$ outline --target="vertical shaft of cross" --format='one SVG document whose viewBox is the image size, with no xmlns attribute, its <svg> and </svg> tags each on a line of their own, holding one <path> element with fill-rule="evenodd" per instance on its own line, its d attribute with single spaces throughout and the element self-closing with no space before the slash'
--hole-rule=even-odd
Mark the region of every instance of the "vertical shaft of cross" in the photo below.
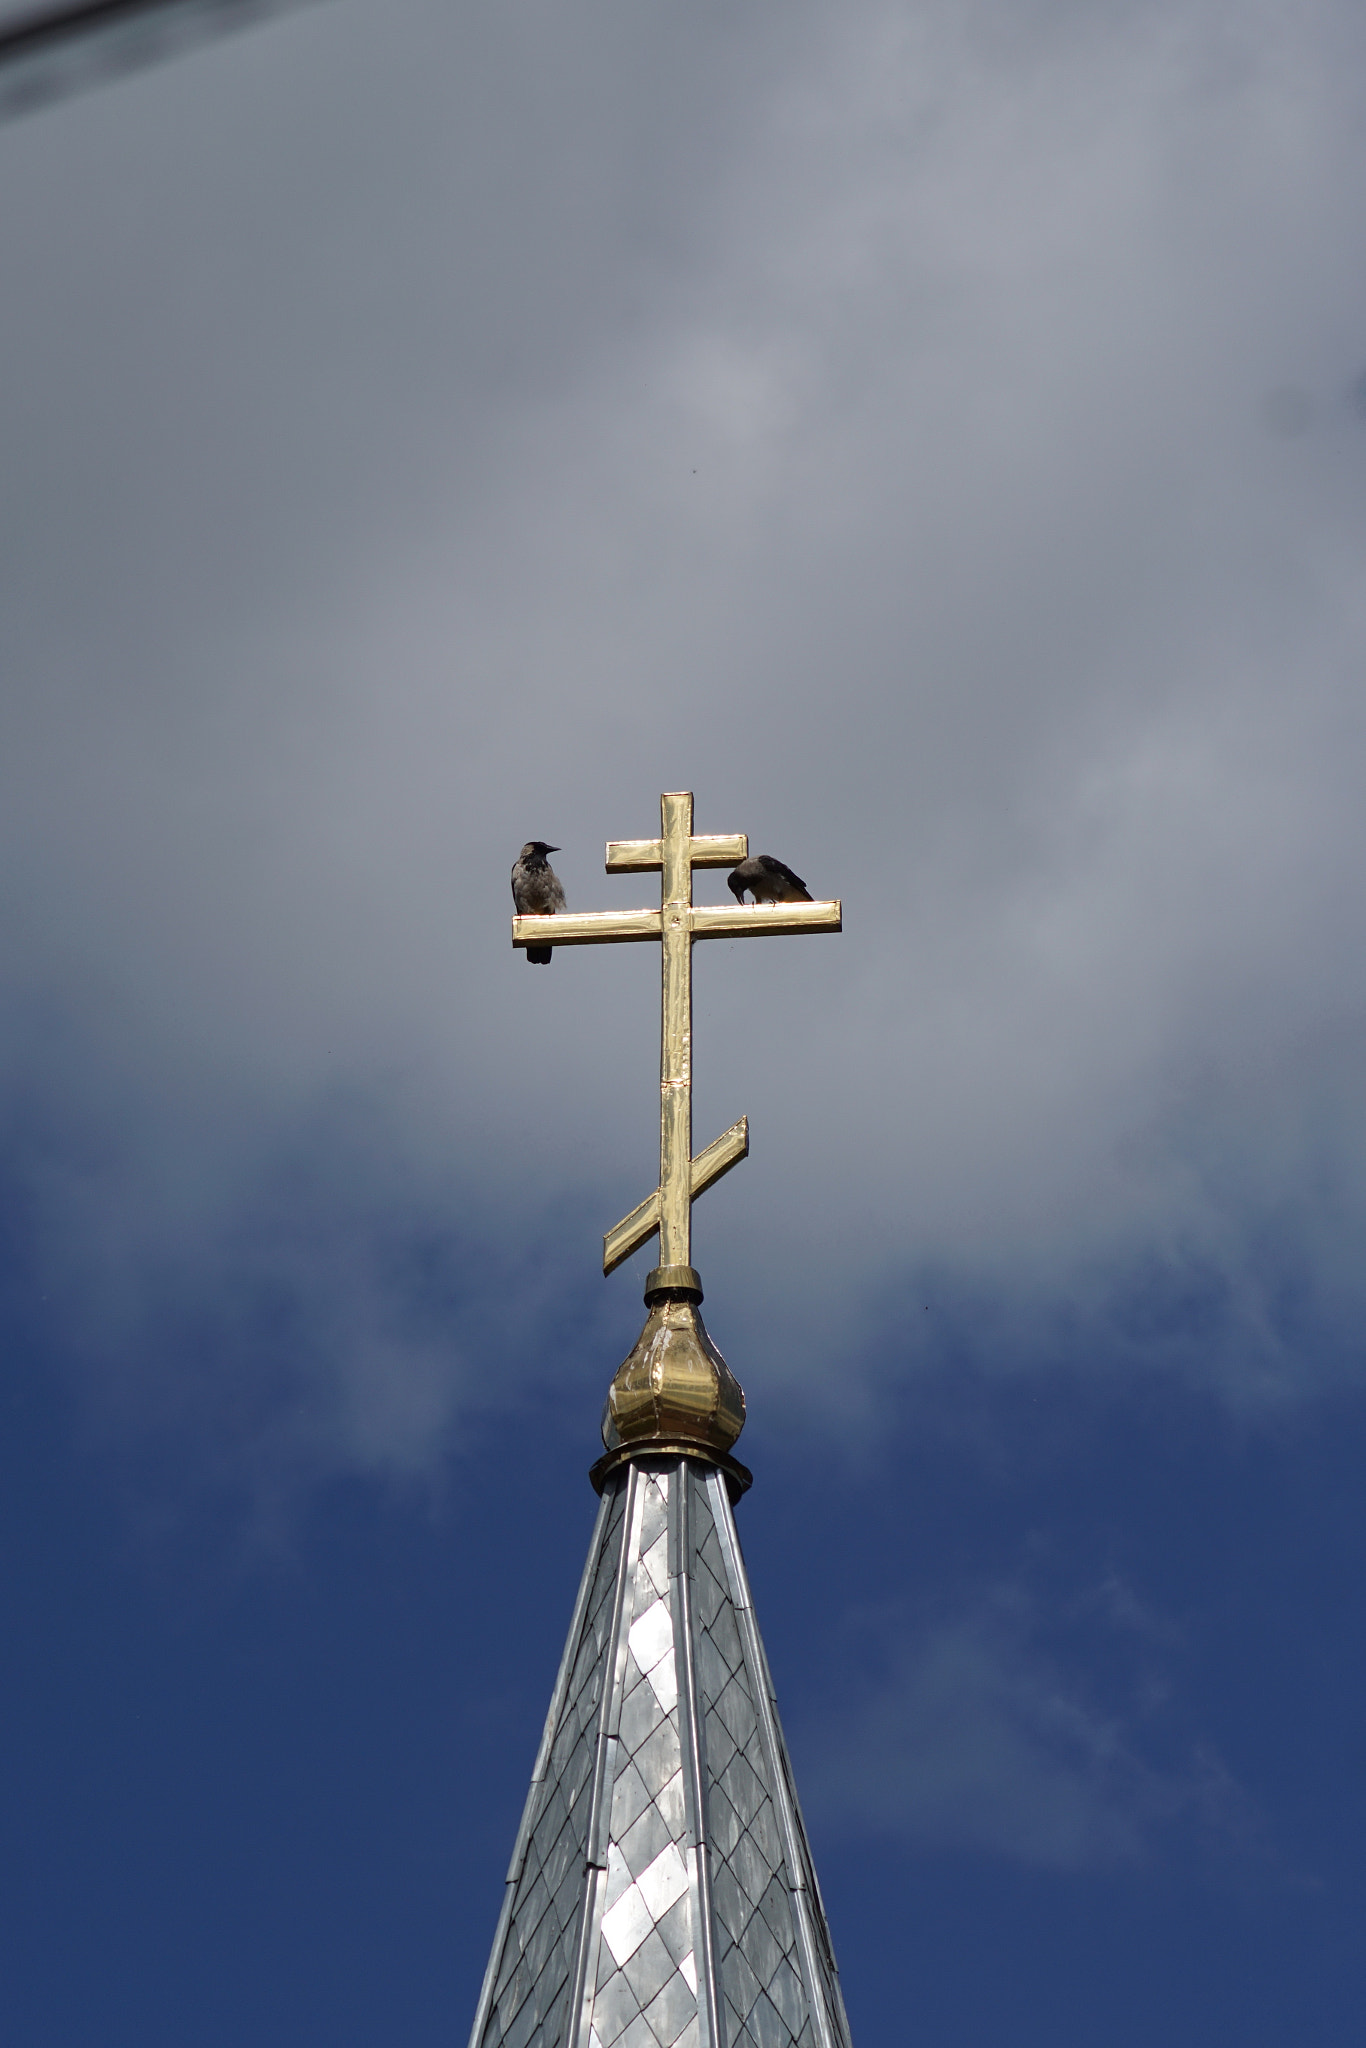
<svg viewBox="0 0 1366 2048">
<path fill-rule="evenodd" d="M 692 824 L 693 802 L 691 793 L 667 793 L 661 797 L 662 907 L 661 1136 L 661 1172 L 660 1265 L 690 1266 L 691 1172 L 691 1053 L 692 1001 L 691 982 Z"/>
</svg>

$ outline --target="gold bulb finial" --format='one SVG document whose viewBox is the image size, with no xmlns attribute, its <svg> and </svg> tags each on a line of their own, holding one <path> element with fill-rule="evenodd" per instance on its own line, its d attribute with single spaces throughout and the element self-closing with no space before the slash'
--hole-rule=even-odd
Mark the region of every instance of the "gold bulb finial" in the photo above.
<svg viewBox="0 0 1366 2048">
<path fill-rule="evenodd" d="M 607 1454 L 593 1467 L 593 1481 L 599 1488 L 608 1473 L 629 1456 L 691 1454 L 723 1467 L 735 1498 L 750 1485 L 750 1473 L 729 1455 L 745 1424 L 745 1393 L 708 1333 L 699 1312 L 702 1296 L 700 1277 L 691 1265 L 653 1269 L 646 1281 L 647 1319 L 637 1341 L 613 1378 L 604 1407 L 601 1432 Z"/>
</svg>

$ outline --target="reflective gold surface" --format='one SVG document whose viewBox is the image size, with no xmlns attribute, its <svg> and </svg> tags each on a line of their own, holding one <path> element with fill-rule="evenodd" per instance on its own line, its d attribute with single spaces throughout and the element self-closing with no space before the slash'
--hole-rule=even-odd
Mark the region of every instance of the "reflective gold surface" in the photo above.
<svg viewBox="0 0 1366 2048">
<path fill-rule="evenodd" d="M 842 903 L 838 899 L 778 904 L 749 904 L 735 907 L 704 905 L 674 911 L 695 939 L 801 934 L 808 932 L 839 932 L 842 928 Z M 596 912 L 517 916 L 512 919 L 513 947 L 657 941 L 662 937 L 663 912 L 647 908 L 624 912 Z"/>
<path fill-rule="evenodd" d="M 734 907 L 698 906 L 691 911 L 691 932 L 695 939 L 775 935 L 798 935 L 810 932 L 839 933 L 842 929 L 842 903 L 836 899 L 775 904 L 748 904 Z"/>
<path fill-rule="evenodd" d="M 606 1450 L 670 1439 L 722 1453 L 730 1451 L 744 1426 L 745 1404 L 742 1389 L 706 1331 L 696 1302 L 681 1291 L 665 1291 L 654 1296 L 640 1337 L 612 1381 L 603 1415 L 602 1434 Z"/>
<path fill-rule="evenodd" d="M 690 1193 L 692 1202 L 749 1153 L 748 1118 L 743 1117 L 691 1160 Z M 659 1226 L 660 1196 L 657 1190 L 604 1236 L 604 1275 L 610 1273 L 653 1235 Z"/>
<path fill-rule="evenodd" d="M 748 858 L 748 835 L 692 835 L 691 865 L 695 868 L 731 867 Z M 608 872 L 646 872 L 660 869 L 663 864 L 662 839 L 607 842 L 605 865 Z"/>
<path fill-rule="evenodd" d="M 659 940 L 661 933 L 661 912 L 656 910 L 643 909 L 629 912 L 563 912 L 555 914 L 514 916 L 512 923 L 512 942 L 514 947 L 586 944 Z"/>
<path fill-rule="evenodd" d="M 654 1267 L 647 1275 L 644 1290 L 644 1296 L 647 1306 L 651 1305 L 654 1296 L 658 1293 L 670 1290 L 686 1292 L 695 1297 L 698 1304 L 704 1298 L 700 1276 L 693 1266 Z"/>
<path fill-rule="evenodd" d="M 837 932 L 843 927 L 840 901 L 693 906 L 692 873 L 698 867 L 731 867 L 748 856 L 748 835 L 694 835 L 692 793 L 672 792 L 661 796 L 661 833 L 657 839 L 611 841 L 604 856 L 608 872 L 661 872 L 661 908 L 514 917 L 511 936 L 515 947 L 658 941 L 661 945 L 660 1173 L 658 1188 L 604 1236 L 604 1274 L 612 1271 L 658 1231 L 663 1265 L 689 1265 L 691 1202 L 748 1151 L 737 1139 L 743 1120 L 693 1159 L 691 1124 L 692 989 L 691 950 L 694 939 Z"/>
<path fill-rule="evenodd" d="M 724 1462 L 744 1423 L 744 1394 L 705 1331 L 696 1306 L 702 1295 L 691 1265 L 691 1202 L 748 1153 L 748 1124 L 744 1117 L 693 1158 L 691 1124 L 692 1040 L 692 947 L 694 940 L 841 931 L 840 901 L 693 906 L 692 878 L 695 868 L 732 867 L 748 857 L 747 835 L 694 835 L 691 792 L 663 793 L 659 838 L 607 842 L 607 872 L 660 872 L 660 908 L 514 917 L 511 935 L 515 948 L 656 941 L 661 945 L 660 1169 L 658 1187 L 604 1236 L 604 1274 L 609 1273 L 658 1233 L 659 1265 L 646 1292 L 650 1311 L 642 1335 L 612 1382 L 603 1427 L 610 1459 L 648 1446 L 696 1449 Z"/>
<path fill-rule="evenodd" d="M 692 1017 L 690 920 L 692 887 L 691 848 L 693 802 L 692 793 L 666 793 L 661 799 L 662 986 L 661 991 L 661 1067 L 660 1264 L 690 1265 L 691 1163 L 691 1039 Z"/>
</svg>

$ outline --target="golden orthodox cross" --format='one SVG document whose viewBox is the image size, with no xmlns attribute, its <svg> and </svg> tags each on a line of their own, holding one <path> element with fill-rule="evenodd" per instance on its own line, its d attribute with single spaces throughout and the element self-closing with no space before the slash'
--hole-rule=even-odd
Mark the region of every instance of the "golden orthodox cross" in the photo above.
<svg viewBox="0 0 1366 2048">
<path fill-rule="evenodd" d="M 688 1285 L 697 1281 L 691 1270 L 691 1203 L 748 1153 L 748 1122 L 744 1117 L 693 1158 L 691 1146 L 692 943 L 698 939 L 841 931 L 841 905 L 838 900 L 695 907 L 691 899 L 694 868 L 732 867 L 748 857 L 747 835 L 693 835 L 693 794 L 669 792 L 661 796 L 661 835 L 655 839 L 607 843 L 606 872 L 661 872 L 660 909 L 516 916 L 511 927 L 513 947 L 659 941 L 662 947 L 660 1186 L 604 1237 L 604 1274 L 610 1273 L 658 1231 L 660 1240 L 659 1284 Z"/>
</svg>

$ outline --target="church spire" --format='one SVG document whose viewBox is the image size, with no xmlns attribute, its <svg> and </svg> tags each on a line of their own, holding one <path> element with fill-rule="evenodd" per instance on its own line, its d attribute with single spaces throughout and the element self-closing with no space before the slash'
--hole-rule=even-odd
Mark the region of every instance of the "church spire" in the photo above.
<svg viewBox="0 0 1366 2048">
<path fill-rule="evenodd" d="M 608 846 L 608 866 L 662 869 L 661 911 L 515 919 L 514 944 L 585 943 L 594 938 L 662 940 L 661 1186 L 605 1239 L 605 1271 L 660 1231 L 661 1263 L 646 1280 L 647 1324 L 612 1382 L 603 1419 L 604 1454 L 592 1470 L 601 1505 L 511 1864 L 469 2048 L 851 2048 L 839 1981 L 732 1512 L 751 1475 L 731 1454 L 744 1422 L 744 1394 L 701 1322 L 702 1286 L 691 1263 L 690 1201 L 748 1150 L 744 1124 L 691 1158 L 691 943 L 711 920 L 737 930 L 839 930 L 839 903 L 743 906 L 739 912 L 692 908 L 691 868 L 746 859 L 745 838 L 707 841 L 691 835 L 691 795 L 663 797 L 661 840 Z M 710 1176 L 698 1168 L 730 1148 Z"/>
</svg>

